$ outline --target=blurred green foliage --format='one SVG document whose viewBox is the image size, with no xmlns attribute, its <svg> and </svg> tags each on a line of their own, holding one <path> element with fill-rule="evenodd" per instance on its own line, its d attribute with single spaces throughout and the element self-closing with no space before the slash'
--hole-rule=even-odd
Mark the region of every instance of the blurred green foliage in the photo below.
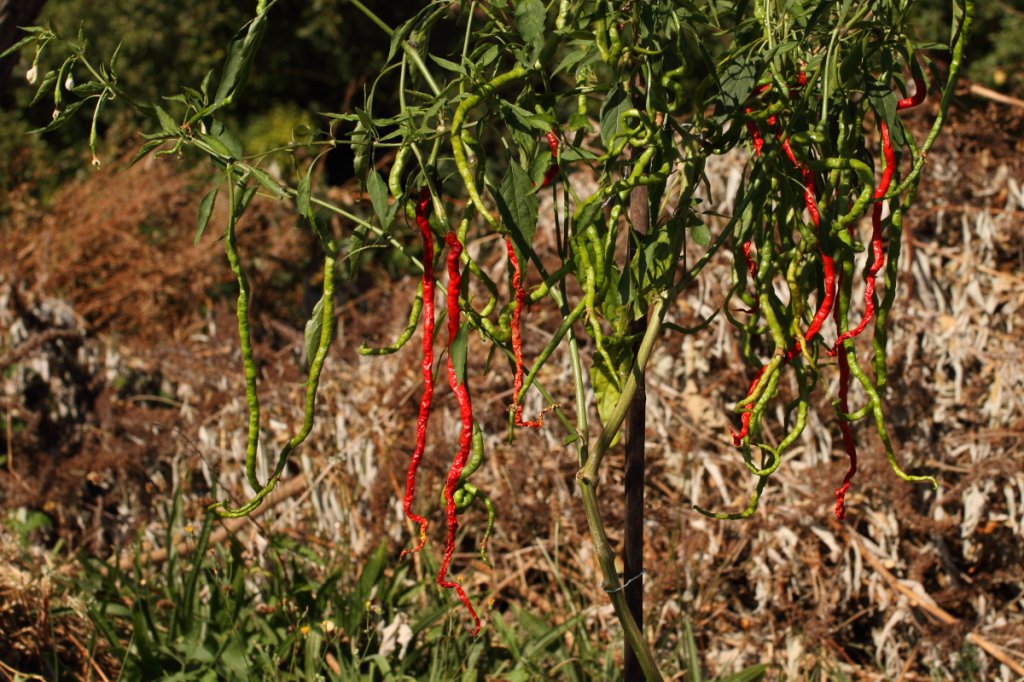
<svg viewBox="0 0 1024 682">
<path fill-rule="evenodd" d="M 993 0 L 977 3 L 973 32 L 967 54 L 966 69 L 967 78 L 972 81 L 1018 97 L 1024 96 L 1024 5 L 1018 0 Z M 951 23 L 951 5 L 945 0 L 920 0 L 916 25 L 918 39 L 927 40 L 941 40 L 948 33 Z"/>
<path fill-rule="evenodd" d="M 279 0 L 274 8 L 272 29 L 266 34 L 247 86 L 245 98 L 222 116 L 230 127 L 263 142 L 287 141 L 294 126 L 322 123 L 315 112 L 346 110 L 349 99 L 360 102 L 362 83 L 376 74 L 388 51 L 388 37 L 344 0 Z M 230 38 L 253 16 L 256 0 L 216 0 L 198 3 L 174 3 L 161 0 L 48 0 L 37 23 L 55 26 L 62 35 L 72 36 L 80 29 L 89 42 L 88 52 L 105 62 L 120 44 L 118 82 L 140 102 L 160 102 L 161 95 L 180 92 L 183 86 L 197 87 L 209 71 L 221 68 Z M 23 78 L 35 54 L 29 48 L 12 75 L 12 91 L 0 94 L 0 127 L 6 133 L 0 141 L 0 216 L 8 207 L 8 191 L 27 181 L 45 198 L 64 181 L 88 168 L 88 154 L 78 142 L 88 136 L 89 118 L 85 116 L 42 138 L 24 134 L 51 122 L 53 104 L 30 105 L 35 89 Z M 100 117 L 99 128 L 105 160 L 130 152 L 141 144 L 135 133 L 142 122 L 130 108 L 110 106 Z M 421 6 L 411 0 L 398 0 L 379 7 L 382 18 L 397 23 Z M 39 67 L 40 74 L 58 67 L 43 54 Z"/>
</svg>

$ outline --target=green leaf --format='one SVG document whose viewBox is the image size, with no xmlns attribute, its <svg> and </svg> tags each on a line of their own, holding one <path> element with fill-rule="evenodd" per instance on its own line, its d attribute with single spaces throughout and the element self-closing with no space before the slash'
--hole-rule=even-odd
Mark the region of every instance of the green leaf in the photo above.
<svg viewBox="0 0 1024 682">
<path fill-rule="evenodd" d="M 839 68 L 839 76 L 841 85 L 850 86 L 856 78 L 864 73 L 864 46 L 862 42 L 857 42 L 853 46 L 850 52 L 842 62 Z"/>
<path fill-rule="evenodd" d="M 161 106 L 153 104 L 153 109 L 161 128 L 162 132 L 174 136 L 178 136 L 180 131 L 178 125 L 174 120 Z"/>
<path fill-rule="evenodd" d="M 434 55 L 430 55 L 431 60 L 435 62 L 444 69 L 463 75 L 467 75 L 466 71 L 461 65 L 446 59 Z"/>
<path fill-rule="evenodd" d="M 757 682 L 765 678 L 767 668 L 766 664 L 757 664 L 748 667 L 736 673 L 723 677 L 717 678 L 716 682 Z"/>
<path fill-rule="evenodd" d="M 595 352 L 590 375 L 600 419 L 602 424 L 606 424 L 621 394 L 621 387 L 625 374 L 629 368 L 629 354 L 623 352 L 622 348 L 609 347 L 608 339 L 605 339 L 605 348 L 608 357 L 615 366 L 609 365 L 605 355 L 599 352 Z M 616 443 L 621 435 L 621 431 L 616 437 L 612 444 Z M 593 320 L 596 325 L 599 320 Z"/>
<path fill-rule="evenodd" d="M 313 166 L 311 163 L 310 167 L 300 180 L 297 188 L 296 201 L 297 208 L 300 214 L 312 222 L 313 218 L 313 213 L 311 201 L 311 178 Z"/>
<path fill-rule="evenodd" d="M 388 192 L 387 185 L 376 170 L 370 171 L 367 183 L 367 187 L 374 210 L 381 223 L 382 227 L 387 228 L 390 222 L 389 217 Z"/>
<path fill-rule="evenodd" d="M 243 149 L 241 141 L 220 121 L 215 120 L 211 122 L 208 130 L 209 136 L 213 137 L 220 141 L 228 150 L 233 158 L 241 158 L 243 155 Z"/>
<path fill-rule="evenodd" d="M 700 246 L 707 247 L 711 242 L 711 234 L 709 228 L 703 223 L 698 223 L 691 228 L 691 237 L 694 242 Z"/>
<path fill-rule="evenodd" d="M 469 331 L 468 326 L 462 325 L 458 331 L 455 337 L 451 342 L 449 348 L 450 358 L 456 376 L 457 384 L 464 384 L 468 346 Z"/>
<path fill-rule="evenodd" d="M 513 162 L 502 180 L 494 199 L 505 226 L 509 231 L 524 273 L 526 268 L 525 252 L 532 242 L 536 230 L 538 215 L 538 203 L 533 184 L 526 170 Z"/>
<path fill-rule="evenodd" d="M 199 208 L 198 221 L 193 244 L 198 245 L 198 244 L 209 222 L 216 200 L 219 188 L 215 186 L 210 192 L 205 195 L 200 204 Z"/>
<path fill-rule="evenodd" d="M 52 131 L 64 125 L 87 100 L 79 100 L 72 103 L 58 113 L 58 115 L 45 127 L 30 131 L 33 134 L 39 134 Z"/>
<path fill-rule="evenodd" d="M 232 159 L 236 158 L 231 152 L 231 151 L 219 138 L 206 134 L 200 134 L 199 138 L 208 145 L 213 152 L 224 159 Z"/>
<path fill-rule="evenodd" d="M 256 167 L 251 167 L 250 171 L 253 177 L 276 198 L 280 199 L 284 198 L 286 194 L 280 185 L 265 171 Z"/>
<path fill-rule="evenodd" d="M 267 25 L 267 12 L 265 11 L 255 17 L 244 32 L 240 31 L 232 40 L 228 47 L 227 56 L 219 85 L 214 98 L 214 104 L 218 108 L 232 103 L 236 94 L 244 87 L 254 58 Z"/>
<path fill-rule="evenodd" d="M 516 27 L 526 44 L 533 47 L 531 61 L 536 58 L 543 46 L 544 40 L 544 31 L 546 16 L 545 4 L 540 0 L 520 0 L 516 6 Z"/>
<path fill-rule="evenodd" d="M 323 312 L 324 300 L 322 296 L 315 305 L 311 317 L 307 322 L 305 326 L 304 337 L 304 344 L 306 356 L 306 365 L 310 366 L 320 347 L 323 324 Z"/>
<path fill-rule="evenodd" d="M 163 144 L 167 140 L 163 139 L 153 139 L 144 143 L 128 164 L 129 168 L 134 165 L 147 156 L 155 149 Z"/>
<path fill-rule="evenodd" d="M 17 42 L 0 54 L 0 60 L 20 50 L 29 44 L 37 41 L 37 36 L 33 34 L 30 34 Z"/>
<path fill-rule="evenodd" d="M 741 58 L 728 64 L 721 73 L 720 80 L 720 86 L 724 101 L 729 106 L 738 106 L 747 100 L 756 83 L 758 71 L 753 63 Z"/>
<path fill-rule="evenodd" d="M 42 78 L 35 94 L 29 106 L 33 106 L 43 99 L 43 97 L 51 92 L 57 78 L 56 72 L 52 71 L 48 71 Z"/>
<path fill-rule="evenodd" d="M 600 115 L 600 126 L 601 138 L 606 148 L 610 147 L 612 142 L 619 130 L 620 114 L 632 108 L 632 104 L 627 94 L 622 88 L 615 87 L 608 95 L 602 105 Z"/>
</svg>

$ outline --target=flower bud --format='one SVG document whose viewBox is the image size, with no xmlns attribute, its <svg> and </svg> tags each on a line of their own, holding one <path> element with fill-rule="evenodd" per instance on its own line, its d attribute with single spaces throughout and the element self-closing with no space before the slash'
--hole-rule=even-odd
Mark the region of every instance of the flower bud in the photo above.
<svg viewBox="0 0 1024 682">
<path fill-rule="evenodd" d="M 71 91 L 75 86 L 75 82 L 72 74 L 68 73 L 64 83 L 64 87 L 67 91 Z"/>
<path fill-rule="evenodd" d="M 33 64 L 30 69 L 26 72 L 25 77 L 28 83 L 33 84 L 36 82 L 38 73 L 37 65 Z"/>
</svg>

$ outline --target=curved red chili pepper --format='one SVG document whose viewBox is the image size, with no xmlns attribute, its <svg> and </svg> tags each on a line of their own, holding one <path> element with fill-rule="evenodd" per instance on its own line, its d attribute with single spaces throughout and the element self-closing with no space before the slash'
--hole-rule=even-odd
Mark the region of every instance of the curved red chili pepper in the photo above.
<svg viewBox="0 0 1024 682">
<path fill-rule="evenodd" d="M 437 577 L 437 584 L 446 589 L 454 589 L 474 620 L 475 625 L 472 635 L 476 635 L 480 629 L 480 620 L 463 588 L 457 581 L 446 579 L 454 551 L 458 522 L 454 493 L 470 453 L 473 427 L 473 412 L 469 393 L 465 382 L 459 382 L 452 359 L 451 344 L 459 332 L 461 314 L 459 300 L 461 281 L 460 257 L 463 248 L 455 232 L 448 232 L 445 237 L 449 250 L 447 257 L 447 268 L 449 279 L 447 294 L 449 346 L 447 364 L 448 380 L 459 405 L 461 425 L 459 448 L 446 479 L 444 493 L 446 506 L 447 536 L 445 551 Z"/>
<path fill-rule="evenodd" d="M 897 110 L 902 110 L 914 107 L 920 105 L 925 99 L 927 95 L 926 86 L 921 78 L 914 77 L 913 81 L 915 85 L 915 92 L 912 96 L 902 99 L 897 102 Z"/>
<path fill-rule="evenodd" d="M 734 446 L 739 447 L 742 443 L 743 439 L 747 437 L 749 433 L 749 427 L 753 409 L 753 405 L 747 405 L 741 415 L 741 428 L 738 432 L 730 428 L 730 432 L 734 442 Z M 781 366 L 785 366 L 795 358 L 802 350 L 799 342 L 796 342 L 793 347 L 789 349 L 783 357 Z M 754 393 L 765 371 L 767 365 L 763 365 L 755 374 L 754 378 L 749 386 L 746 396 L 748 398 Z"/>
<path fill-rule="evenodd" d="M 848 456 L 850 465 L 841 486 L 835 489 L 836 498 L 835 513 L 837 519 L 841 520 L 845 518 L 846 511 L 845 502 L 845 496 L 850 488 L 851 481 L 857 470 L 857 453 L 851 425 L 844 417 L 840 416 L 840 426 L 845 450 Z M 838 393 L 839 397 L 839 409 L 844 415 L 849 413 L 848 392 L 850 381 L 850 368 L 845 351 L 838 354 L 838 361 L 840 376 Z M 839 314 L 839 308 L 836 306 L 834 317 L 837 327 L 840 323 Z"/>
<path fill-rule="evenodd" d="M 752 241 L 746 241 L 742 248 L 747 267 L 751 277 L 756 278 L 757 272 L 757 266 L 751 254 L 752 245 L 753 247 Z"/>
<path fill-rule="evenodd" d="M 798 162 L 788 139 L 782 137 L 782 133 L 777 124 L 777 117 L 773 115 L 767 119 L 769 125 L 775 128 L 777 140 L 781 141 L 781 151 L 800 172 L 803 180 L 805 204 L 816 230 L 820 233 L 820 215 L 817 204 L 813 171 Z M 836 293 L 834 260 L 821 246 L 819 240 L 819 250 L 824 272 L 824 297 L 804 336 L 805 341 L 810 341 L 817 335 L 832 309 Z M 753 138 L 756 151 L 759 155 L 763 144 L 759 131 L 749 121 L 747 126 Z M 768 89 L 769 85 L 762 85 L 754 90 L 754 94 L 760 94 Z M 806 85 L 806 75 L 801 72 L 798 76 L 801 86 Z M 747 108 L 748 113 L 752 110 Z"/>
<path fill-rule="evenodd" d="M 422 277 L 423 301 L 423 358 L 421 364 L 424 386 L 417 422 L 416 445 L 408 466 L 406 481 L 406 490 L 403 502 L 405 516 L 419 525 L 419 543 L 410 550 L 403 550 L 402 555 L 419 552 L 426 543 L 426 530 L 428 523 L 425 518 L 414 513 L 411 507 L 414 495 L 416 473 L 425 450 L 426 432 L 429 419 L 433 388 L 433 376 L 432 372 L 433 356 L 434 308 L 433 245 L 433 240 L 428 217 L 431 209 L 431 197 L 428 189 L 423 187 L 416 205 L 415 216 L 420 232 L 423 245 L 423 273 Z"/>
<path fill-rule="evenodd" d="M 512 287 L 514 292 L 515 304 L 510 322 L 513 352 L 515 361 L 515 370 L 513 392 L 513 417 L 515 426 L 521 427 L 540 428 L 543 424 L 543 413 L 538 421 L 523 421 L 522 416 L 523 407 L 518 399 L 524 380 L 524 368 L 522 355 L 521 316 L 525 303 L 526 293 L 523 285 L 520 266 L 510 237 L 506 236 L 505 240 L 510 264 L 512 268 Z M 559 141 L 557 134 L 552 130 L 545 134 L 550 150 L 552 162 L 545 172 L 540 187 L 545 187 L 551 184 L 557 176 L 559 169 L 558 161 Z"/>
<path fill-rule="evenodd" d="M 515 306 L 513 310 L 510 324 L 511 330 L 511 339 L 515 362 L 515 371 L 513 391 L 513 412 L 514 424 L 519 427 L 538 428 L 543 427 L 543 413 L 537 421 L 524 421 L 522 417 L 523 407 L 519 399 L 524 381 L 524 368 L 522 352 L 521 323 L 521 314 L 525 303 L 526 293 L 521 281 L 521 272 L 517 256 L 510 237 L 506 236 L 506 244 L 509 261 L 512 267 L 512 285 L 515 297 Z"/>
<path fill-rule="evenodd" d="M 874 294 L 877 274 L 884 265 L 885 252 L 883 248 L 881 223 L 882 205 L 881 199 L 888 191 L 895 169 L 895 156 L 891 141 L 887 124 L 882 120 L 880 127 L 883 153 L 885 161 L 885 166 L 879 183 L 873 195 L 875 201 L 872 212 L 872 231 L 871 244 L 872 260 L 865 272 L 865 312 L 863 318 L 856 327 L 840 335 L 835 345 L 828 353 L 833 356 L 838 353 L 844 340 L 855 337 L 864 331 L 874 315 Z"/>
<path fill-rule="evenodd" d="M 554 181 L 558 174 L 559 170 L 558 160 L 559 141 L 555 131 L 548 131 L 545 135 L 551 154 L 552 162 L 545 172 L 540 187 L 547 187 Z"/>
<path fill-rule="evenodd" d="M 821 221 L 816 198 L 814 173 L 806 166 L 800 164 L 789 142 L 777 125 L 777 117 L 773 115 L 767 119 L 768 124 L 775 128 L 776 139 L 780 141 L 782 152 L 800 172 L 804 185 L 804 201 L 812 222 L 819 234 Z M 819 252 L 822 262 L 824 274 L 824 297 L 804 336 L 804 340 L 808 342 L 818 335 L 823 324 L 832 310 L 836 294 L 835 267 L 834 259 L 822 247 L 819 239 Z M 730 429 L 735 446 L 739 446 L 749 433 L 752 406 L 748 406 L 741 416 L 741 428 L 738 432 Z M 752 121 L 746 124 L 753 139 L 756 152 L 759 156 L 764 142 L 757 128 Z M 750 257 L 750 241 L 743 245 L 744 255 L 751 274 L 756 276 L 756 267 Z M 799 341 L 784 355 L 783 366 L 791 361 L 802 349 Z M 756 389 L 764 370 L 763 366 L 755 376 L 747 391 L 746 398 L 752 395 Z M 769 89 L 770 85 L 756 87 L 752 94 L 760 94 Z M 807 84 L 806 74 L 802 72 L 798 76 L 801 87 Z M 745 112 L 750 113 L 752 109 L 748 107 Z"/>
</svg>

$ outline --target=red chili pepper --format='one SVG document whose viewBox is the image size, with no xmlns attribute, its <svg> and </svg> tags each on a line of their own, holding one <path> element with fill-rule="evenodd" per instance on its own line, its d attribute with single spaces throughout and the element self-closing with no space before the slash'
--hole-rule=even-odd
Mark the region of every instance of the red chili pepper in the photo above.
<svg viewBox="0 0 1024 682">
<path fill-rule="evenodd" d="M 816 230 L 820 232 L 820 214 L 818 210 L 815 191 L 814 174 L 809 168 L 800 164 L 793 151 L 788 139 L 782 138 L 782 131 L 778 128 L 776 115 L 772 115 L 766 121 L 776 129 L 776 139 L 781 141 L 782 152 L 801 173 L 805 189 L 804 194 L 805 204 Z M 806 341 L 810 341 L 819 333 L 833 306 L 836 292 L 834 259 L 822 249 L 819 243 L 819 250 L 824 272 L 824 297 L 804 336 Z M 747 126 L 752 136 L 757 154 L 760 154 L 764 142 L 753 122 L 748 122 Z M 768 89 L 770 85 L 762 85 L 754 90 L 754 94 L 760 94 Z M 802 71 L 798 76 L 801 86 L 806 85 L 806 76 Z M 748 106 L 747 113 L 752 110 Z"/>
<path fill-rule="evenodd" d="M 845 518 L 846 509 L 845 504 L 845 496 L 850 487 L 852 478 L 857 470 L 857 453 L 851 425 L 845 418 L 840 417 L 840 428 L 843 438 L 844 448 L 849 458 L 850 466 L 844 477 L 841 487 L 835 489 L 836 498 L 835 513 L 837 519 L 841 520 Z M 838 393 L 839 397 L 839 409 L 844 415 L 849 413 L 848 392 L 850 381 L 850 368 L 845 352 L 839 352 L 838 359 L 840 377 Z M 835 307 L 834 321 L 839 325 L 839 308 Z"/>
<path fill-rule="evenodd" d="M 505 237 L 509 263 L 512 267 L 512 287 L 514 291 L 515 303 L 510 324 L 513 350 L 515 361 L 515 371 L 513 393 L 513 412 L 514 424 L 519 427 L 540 428 L 543 424 L 543 413 L 538 421 L 523 421 L 522 416 L 523 408 L 518 399 L 524 380 L 524 371 L 522 355 L 521 316 L 525 303 L 526 293 L 523 285 L 520 266 L 510 236 Z M 540 187 L 545 187 L 551 184 L 557 176 L 559 169 L 558 161 L 559 141 L 557 134 L 552 130 L 545 134 L 550 150 L 552 162 L 545 172 Z"/>
<path fill-rule="evenodd" d="M 543 188 L 549 186 L 554 181 L 558 174 L 559 170 L 558 160 L 559 141 L 555 131 L 550 131 L 545 134 L 549 147 L 551 153 L 552 163 L 545 172 L 540 186 Z"/>
<path fill-rule="evenodd" d="M 738 432 L 730 428 L 730 432 L 734 442 L 734 446 L 739 447 L 742 443 L 743 439 L 749 434 L 749 426 L 752 414 L 753 405 L 747 405 L 741 415 L 741 428 Z M 785 366 L 795 358 L 802 350 L 799 341 L 793 347 L 789 349 L 783 357 L 781 366 Z M 767 365 L 758 369 L 753 380 L 749 386 L 746 396 L 748 398 L 754 393 L 763 375 Z"/>
<path fill-rule="evenodd" d="M 423 245 L 423 273 L 422 278 L 423 300 L 423 358 L 421 364 L 424 386 L 417 423 L 416 445 L 408 466 L 403 507 L 406 517 L 419 525 L 420 535 L 418 544 L 410 550 L 403 550 L 402 554 L 419 552 L 426 543 L 426 530 L 428 523 L 425 518 L 414 513 L 411 507 L 414 495 L 416 473 L 425 450 L 426 432 L 429 419 L 433 388 L 432 364 L 433 360 L 434 306 L 433 240 L 428 217 L 431 209 L 431 198 L 428 188 L 423 188 L 417 201 L 415 215 L 420 232 Z"/>
<path fill-rule="evenodd" d="M 742 248 L 747 267 L 751 277 L 756 278 L 757 272 L 757 266 L 751 254 L 751 250 L 753 245 L 751 240 L 744 243 Z"/>
<path fill-rule="evenodd" d="M 444 556 L 437 577 L 437 584 L 444 588 L 455 590 L 459 598 L 469 611 L 475 623 L 473 637 L 480 631 L 480 620 L 464 590 L 458 582 L 446 578 L 454 551 L 458 522 L 454 493 L 463 469 L 469 457 L 472 442 L 473 414 L 470 396 L 465 382 L 459 382 L 452 359 L 451 344 L 459 332 L 461 314 L 459 300 L 461 282 L 460 257 L 463 248 L 455 232 L 448 232 L 445 237 L 448 246 L 447 265 L 449 283 L 447 292 L 449 340 L 447 366 L 449 384 L 459 404 L 461 424 L 460 446 L 447 476 L 444 490 L 447 524 L 447 538 Z"/>
<path fill-rule="evenodd" d="M 521 323 L 521 314 L 525 303 L 526 293 L 521 281 L 521 271 L 511 238 L 507 236 L 505 240 L 509 261 L 513 269 L 512 282 L 515 298 L 515 306 L 512 313 L 511 322 L 511 338 L 515 361 L 515 371 L 513 391 L 513 410 L 514 424 L 519 427 L 539 428 L 543 426 L 543 413 L 538 421 L 524 421 L 522 417 L 523 407 L 519 399 L 524 380 L 524 370 L 522 352 Z"/>
<path fill-rule="evenodd" d="M 874 294 L 877 274 L 884 265 L 884 254 L 881 225 L 882 203 L 880 199 L 884 197 L 889 188 L 895 169 L 895 156 L 891 143 L 888 126 L 883 120 L 880 127 L 885 166 L 879 183 L 873 195 L 875 201 L 872 213 L 872 231 L 871 244 L 872 260 L 865 272 L 865 315 L 855 328 L 840 335 L 829 355 L 837 355 L 844 340 L 855 337 L 864 331 L 874 315 Z"/>
<path fill-rule="evenodd" d="M 926 87 L 922 79 L 914 77 L 913 81 L 915 85 L 915 95 L 899 100 L 897 104 L 897 110 L 902 110 L 917 106 L 923 102 L 927 95 Z"/>
</svg>

